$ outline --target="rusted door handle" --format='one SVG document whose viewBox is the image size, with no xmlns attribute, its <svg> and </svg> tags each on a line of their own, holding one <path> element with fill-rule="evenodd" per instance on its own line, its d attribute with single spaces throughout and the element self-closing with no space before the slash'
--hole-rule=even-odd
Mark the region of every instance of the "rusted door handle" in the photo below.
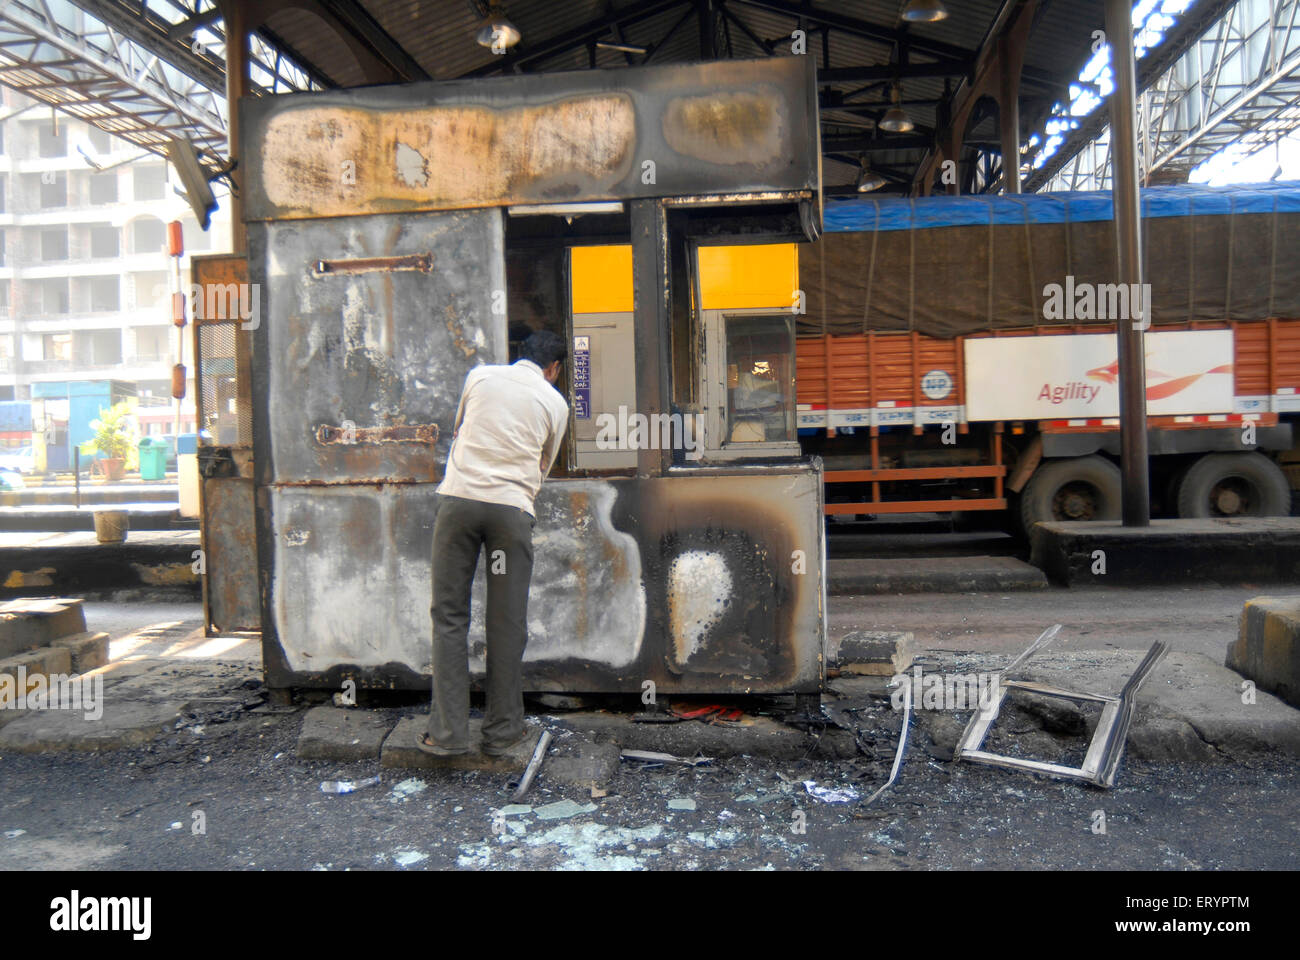
<svg viewBox="0 0 1300 960">
<path fill-rule="evenodd" d="M 316 278 L 334 275 L 379 272 L 413 271 L 428 272 L 432 269 L 434 256 L 431 252 L 404 256 L 346 259 L 317 260 L 312 269 L 312 276 Z"/>
<path fill-rule="evenodd" d="M 435 443 L 439 435 L 438 424 L 399 425 L 384 427 L 369 427 L 337 426 L 322 424 L 317 428 L 316 435 L 317 443 L 333 445 L 343 445 L 385 443 Z"/>
</svg>

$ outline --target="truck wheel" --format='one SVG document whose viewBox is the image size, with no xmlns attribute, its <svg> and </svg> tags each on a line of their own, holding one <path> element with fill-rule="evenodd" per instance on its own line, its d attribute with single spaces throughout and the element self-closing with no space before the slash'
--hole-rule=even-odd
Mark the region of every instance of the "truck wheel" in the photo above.
<svg viewBox="0 0 1300 960">
<path fill-rule="evenodd" d="M 1026 535 L 1031 533 L 1035 522 L 1062 521 L 1115 520 L 1121 516 L 1121 476 L 1119 468 L 1103 457 L 1093 455 L 1082 457 L 1045 461 L 1034 473 L 1021 495 L 1020 514 Z"/>
<path fill-rule="evenodd" d="M 1290 488 L 1285 474 L 1271 459 L 1259 453 L 1217 453 L 1203 456 L 1189 468 L 1179 488 L 1178 497 L 1178 516 L 1185 518 L 1198 518 L 1232 516 L 1286 516 L 1290 507 Z"/>
</svg>

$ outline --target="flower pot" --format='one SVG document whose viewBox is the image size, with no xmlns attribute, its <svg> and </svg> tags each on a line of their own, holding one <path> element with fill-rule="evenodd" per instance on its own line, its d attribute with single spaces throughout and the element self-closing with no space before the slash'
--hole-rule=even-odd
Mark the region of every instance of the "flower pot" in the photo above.
<svg viewBox="0 0 1300 960">
<path fill-rule="evenodd" d="M 105 482 L 114 482 L 122 480 L 125 474 L 125 458 L 105 458 L 100 461 Z"/>
</svg>

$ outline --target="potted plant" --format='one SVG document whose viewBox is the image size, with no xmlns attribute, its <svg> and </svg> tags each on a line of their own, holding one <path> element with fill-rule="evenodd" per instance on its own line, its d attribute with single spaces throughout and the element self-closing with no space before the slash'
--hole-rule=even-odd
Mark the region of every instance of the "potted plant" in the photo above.
<svg viewBox="0 0 1300 960">
<path fill-rule="evenodd" d="M 136 451 L 136 433 L 132 418 L 132 406 L 123 400 L 106 410 L 100 409 L 100 418 L 91 422 L 90 426 L 95 432 L 88 451 L 99 455 L 105 481 L 118 481 L 122 479 L 128 466 L 128 461 Z"/>
</svg>

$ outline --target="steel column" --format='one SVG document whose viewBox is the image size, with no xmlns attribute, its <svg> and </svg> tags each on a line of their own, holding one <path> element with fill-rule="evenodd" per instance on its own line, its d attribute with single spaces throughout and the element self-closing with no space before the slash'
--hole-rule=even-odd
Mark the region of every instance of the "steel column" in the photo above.
<svg viewBox="0 0 1300 960">
<path fill-rule="evenodd" d="M 1133 39 L 1131 0 L 1105 0 L 1106 30 L 1111 49 L 1115 88 L 1111 101 L 1111 119 L 1114 177 L 1113 197 L 1119 282 L 1139 287 L 1143 281 L 1138 165 L 1136 141 L 1136 72 Z M 1120 318 L 1117 331 L 1119 372 L 1122 493 L 1122 516 L 1124 526 L 1148 526 L 1150 522 L 1149 473 L 1145 385 L 1144 325 L 1149 319 Z"/>
<path fill-rule="evenodd" d="M 1004 35 L 999 41 L 1000 72 L 999 119 L 1002 156 L 1002 178 L 1005 194 L 1021 194 L 1020 155 L 1020 127 L 1019 104 L 1020 68 L 1023 57 L 1023 43 L 1018 43 Z"/>
<path fill-rule="evenodd" d="M 226 45 L 226 95 L 228 105 L 228 158 L 237 161 L 240 156 L 240 130 L 238 101 L 249 92 L 248 49 L 248 19 L 243 0 L 225 0 L 224 10 Z M 246 233 L 243 218 L 243 190 L 232 190 L 230 196 L 231 218 L 231 252 L 243 255 L 246 251 Z M 243 184 L 242 168 L 236 167 L 231 176 L 235 184 Z"/>
<path fill-rule="evenodd" d="M 653 199 L 631 200 L 630 213 L 633 254 L 634 316 L 634 352 L 636 371 L 637 412 L 645 415 L 653 425 L 655 414 L 670 414 L 670 394 L 668 359 L 669 335 L 671 319 L 671 293 L 666 210 L 660 201 Z M 672 451 L 648 445 L 637 451 L 637 474 L 641 477 L 662 476 L 671 464 Z M 650 435 L 656 435 L 652 425 Z"/>
</svg>

